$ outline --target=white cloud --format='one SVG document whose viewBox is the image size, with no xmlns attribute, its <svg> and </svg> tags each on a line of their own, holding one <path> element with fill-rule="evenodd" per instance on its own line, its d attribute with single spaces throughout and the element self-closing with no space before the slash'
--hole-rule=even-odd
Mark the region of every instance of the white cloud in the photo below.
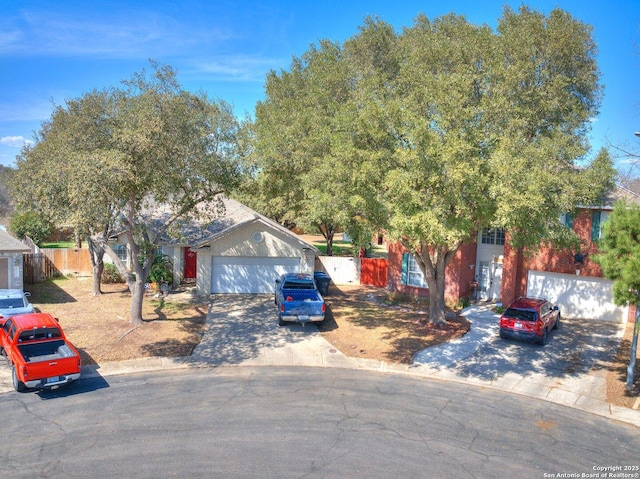
<svg viewBox="0 0 640 479">
<path fill-rule="evenodd" d="M 121 6 L 112 11 L 91 10 L 79 12 L 65 10 L 61 8 L 44 10 L 23 10 L 17 15 L 0 20 L 0 54 L 42 55 L 57 56 L 95 56 L 127 58 L 166 56 L 188 50 L 200 50 L 212 45 L 216 45 L 235 37 L 228 28 L 211 25 L 188 25 L 184 19 L 176 19 L 169 15 L 150 10 L 130 9 Z"/>
<path fill-rule="evenodd" d="M 25 139 L 23 136 L 6 136 L 0 138 L 0 144 L 6 146 L 16 148 L 20 148 L 26 143 L 33 143 L 32 140 Z"/>
</svg>

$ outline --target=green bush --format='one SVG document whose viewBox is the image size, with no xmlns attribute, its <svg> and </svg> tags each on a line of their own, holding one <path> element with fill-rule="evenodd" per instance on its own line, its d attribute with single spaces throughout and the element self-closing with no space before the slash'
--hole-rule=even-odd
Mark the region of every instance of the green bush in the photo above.
<svg viewBox="0 0 640 479">
<path fill-rule="evenodd" d="M 171 284 L 173 281 L 173 266 L 168 256 L 166 255 L 156 255 L 156 256 L 152 265 L 150 271 L 147 281 L 150 283 L 166 283 Z"/>
<path fill-rule="evenodd" d="M 105 263 L 101 278 L 101 282 L 106 284 L 111 283 L 123 283 L 124 281 L 117 268 L 114 264 L 109 263 Z"/>
</svg>

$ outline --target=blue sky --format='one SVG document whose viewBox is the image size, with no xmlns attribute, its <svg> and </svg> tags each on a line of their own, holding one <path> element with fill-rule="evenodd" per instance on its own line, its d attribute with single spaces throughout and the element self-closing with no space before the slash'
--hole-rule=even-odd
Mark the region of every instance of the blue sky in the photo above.
<svg viewBox="0 0 640 479">
<path fill-rule="evenodd" d="M 376 15 L 399 30 L 411 25 L 419 12 L 433 18 L 452 12 L 466 16 L 470 22 L 495 26 L 505 3 L 517 9 L 522 1 L 500 0 L 367 0 L 179 1 L 150 0 L 68 1 L 1 0 L 0 5 L 0 164 L 12 166 L 21 147 L 50 115 L 53 107 L 92 90 L 115 85 L 149 65 L 149 58 L 176 68 L 180 82 L 187 90 L 202 90 L 233 105 L 238 117 L 253 113 L 257 101 L 263 100 L 265 75 L 271 70 L 288 69 L 293 56 L 299 56 L 321 39 L 342 41 L 356 34 L 366 15 Z M 609 143 L 639 153 L 640 141 L 633 133 L 640 130 L 640 0 L 537 0 L 524 3 L 546 14 L 556 6 L 568 11 L 576 18 L 593 26 L 599 53 L 598 59 L 605 91 L 600 114 L 594 121 L 590 140 L 595 150 Z M 624 170 L 625 158 L 618 158 L 618 165 Z"/>
</svg>

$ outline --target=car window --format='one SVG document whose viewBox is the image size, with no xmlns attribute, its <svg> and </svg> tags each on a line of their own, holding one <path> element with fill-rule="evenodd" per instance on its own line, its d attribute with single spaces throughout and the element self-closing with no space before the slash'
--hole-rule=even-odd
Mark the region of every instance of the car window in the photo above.
<svg viewBox="0 0 640 479">
<path fill-rule="evenodd" d="M 3 328 L 7 334 L 8 334 L 11 327 L 13 323 L 11 319 L 7 320 L 3 326 Z"/>
<path fill-rule="evenodd" d="M 22 308 L 24 305 L 24 300 L 21 298 L 4 298 L 0 299 L 0 309 L 5 309 Z"/>
<path fill-rule="evenodd" d="M 518 308 L 509 308 L 504 312 L 503 317 L 507 318 L 520 320 L 525 321 L 536 321 L 536 314 L 534 311 L 517 309 Z"/>
</svg>

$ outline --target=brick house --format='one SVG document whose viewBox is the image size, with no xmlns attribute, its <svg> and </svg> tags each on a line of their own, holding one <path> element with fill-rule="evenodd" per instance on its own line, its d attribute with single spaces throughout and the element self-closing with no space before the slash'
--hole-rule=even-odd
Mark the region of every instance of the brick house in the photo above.
<svg viewBox="0 0 640 479">
<path fill-rule="evenodd" d="M 447 267 L 445 283 L 445 301 L 454 303 L 463 298 L 500 302 L 508 304 L 517 297 L 526 295 L 545 297 L 559 305 L 565 317 L 581 317 L 621 322 L 627 321 L 634 312 L 632 308 L 616 306 L 613 302 L 612 281 L 602 277 L 602 269 L 590 257 L 597 252 L 597 240 L 601 237 L 602 228 L 617 199 L 625 198 L 629 201 L 640 203 L 640 196 L 625 188 L 619 186 L 601 205 L 578 208 L 575 213 L 562 215 L 560 221 L 567 227 L 571 227 L 586 244 L 580 252 L 560 251 L 542 245 L 534 255 L 525 255 L 523 251 L 510 245 L 508 232 L 500 229 L 485 229 L 479 232 L 475 241 L 463 245 Z M 421 297 L 428 297 L 428 291 L 424 278 L 413 258 L 400 244 L 389 245 L 389 260 L 388 285 L 389 289 Z"/>
</svg>

